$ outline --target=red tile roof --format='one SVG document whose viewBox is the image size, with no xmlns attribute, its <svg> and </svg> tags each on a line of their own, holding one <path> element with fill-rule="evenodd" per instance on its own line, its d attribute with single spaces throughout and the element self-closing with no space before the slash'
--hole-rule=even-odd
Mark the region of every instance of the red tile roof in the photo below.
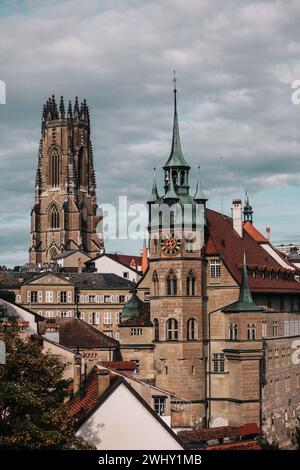
<svg viewBox="0 0 300 470">
<path fill-rule="evenodd" d="M 141 270 L 142 262 L 142 257 L 140 256 L 117 254 L 118 253 L 112 254 L 105 253 L 103 254 L 131 269 L 138 270 L 136 271 Z M 135 264 L 135 267 L 132 265 Z"/>
<path fill-rule="evenodd" d="M 244 451 L 251 450 L 263 450 L 261 445 L 257 441 L 253 440 L 249 440 L 251 441 L 244 441 L 233 443 L 225 444 L 223 445 L 209 446 L 200 450 L 214 450 L 218 451 L 222 450 L 238 450 L 236 451 L 242 450 L 246 450 Z"/>
<path fill-rule="evenodd" d="M 98 380 L 97 367 L 95 366 L 90 372 L 87 376 L 86 381 L 84 385 L 84 393 L 81 397 L 80 391 L 70 400 L 69 405 L 69 413 L 70 417 L 76 420 L 81 420 L 96 404 L 99 397 L 98 390 Z"/>
<path fill-rule="evenodd" d="M 214 255 L 219 255 L 225 265 L 237 283 L 241 284 L 242 274 L 241 268 L 243 261 L 243 255 L 246 254 L 248 268 L 255 267 L 259 270 L 264 270 L 276 272 L 284 272 L 288 275 L 291 272 L 282 266 L 275 259 L 262 248 L 262 236 L 254 227 L 250 229 L 249 225 L 244 226 L 243 237 L 239 237 L 233 228 L 232 219 L 215 211 L 208 209 L 207 214 L 209 236 L 204 248 L 204 253 L 209 256 Z M 281 279 L 277 280 L 274 276 L 271 280 L 269 276 L 262 277 L 259 272 L 256 277 L 249 276 L 250 289 L 254 292 L 274 292 L 287 293 L 291 292 L 300 294 L 300 284 L 291 277 L 288 279 Z M 268 241 L 264 239 L 266 244 L 270 245 Z"/>
<path fill-rule="evenodd" d="M 258 426 L 254 423 L 249 423 L 239 426 L 230 426 L 211 428 L 207 428 L 199 429 L 191 431 L 179 431 L 178 434 L 179 437 L 185 440 L 192 441 L 208 441 L 208 440 L 238 437 L 255 436 L 260 434 L 260 430 Z"/>
<path fill-rule="evenodd" d="M 265 236 L 262 235 L 254 226 L 251 222 L 247 221 L 243 224 L 243 228 L 252 238 L 258 242 L 264 242 L 268 243 L 268 241 Z"/>
<path fill-rule="evenodd" d="M 108 367 L 114 369 L 118 371 L 134 371 L 136 368 L 136 363 L 133 361 L 102 361 L 98 363 L 102 365 L 103 366 Z"/>
</svg>

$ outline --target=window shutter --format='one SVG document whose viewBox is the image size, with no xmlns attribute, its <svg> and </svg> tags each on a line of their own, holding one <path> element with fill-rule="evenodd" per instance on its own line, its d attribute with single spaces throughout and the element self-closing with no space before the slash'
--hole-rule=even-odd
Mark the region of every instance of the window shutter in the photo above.
<svg viewBox="0 0 300 470">
<path fill-rule="evenodd" d="M 95 318 L 95 322 L 98 326 L 100 322 L 100 313 L 98 312 L 96 312 Z"/>
<path fill-rule="evenodd" d="M 129 296 L 127 294 L 125 297 L 125 302 L 128 302 L 129 298 Z"/>
<path fill-rule="evenodd" d="M 89 323 L 92 324 L 93 318 L 93 317 L 92 313 L 89 313 Z"/>
<path fill-rule="evenodd" d="M 87 294 L 85 297 L 85 302 L 88 303 L 89 301 L 89 297 Z"/>
<path fill-rule="evenodd" d="M 57 303 L 61 302 L 60 301 L 60 296 L 61 292 L 59 291 L 57 291 Z"/>
<path fill-rule="evenodd" d="M 17 295 L 16 296 L 16 303 L 21 303 L 21 295 L 19 294 Z"/>
<path fill-rule="evenodd" d="M 42 291 L 38 291 L 38 302 L 41 303 L 43 302 L 43 292 Z"/>
<path fill-rule="evenodd" d="M 72 291 L 68 291 L 67 294 L 67 301 L 68 303 L 72 303 Z"/>
<path fill-rule="evenodd" d="M 28 291 L 27 294 L 27 302 L 30 303 L 31 299 L 31 291 Z"/>
<path fill-rule="evenodd" d="M 80 302 L 83 303 L 84 303 L 85 299 L 85 296 L 84 295 L 80 295 Z"/>
<path fill-rule="evenodd" d="M 119 295 L 116 295 L 115 298 L 115 302 L 118 303 L 119 301 Z"/>
<path fill-rule="evenodd" d="M 96 295 L 95 298 L 96 303 L 99 303 L 100 301 L 100 296 L 98 295 Z"/>
<path fill-rule="evenodd" d="M 101 295 L 100 298 L 100 303 L 104 303 L 104 295 Z"/>
</svg>

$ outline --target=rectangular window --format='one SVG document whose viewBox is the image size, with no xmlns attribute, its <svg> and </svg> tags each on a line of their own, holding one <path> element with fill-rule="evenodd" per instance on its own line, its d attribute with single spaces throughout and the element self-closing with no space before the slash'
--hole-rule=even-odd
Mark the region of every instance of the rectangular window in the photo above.
<svg viewBox="0 0 300 470">
<path fill-rule="evenodd" d="M 225 369 L 225 360 L 224 353 L 214 353 L 213 356 L 213 372 L 218 373 L 224 373 Z"/>
<path fill-rule="evenodd" d="M 67 301 L 67 292 L 65 291 L 61 291 L 60 294 L 60 302 L 62 303 L 66 303 Z"/>
<path fill-rule="evenodd" d="M 229 326 L 229 339 L 232 340 L 236 340 L 237 338 L 237 324 L 234 324 L 230 323 Z"/>
<path fill-rule="evenodd" d="M 273 352 L 274 351 L 270 350 L 268 352 L 268 367 L 270 370 L 273 366 Z"/>
<path fill-rule="evenodd" d="M 135 366 L 134 374 L 138 375 L 140 371 L 140 361 L 138 360 L 131 360 L 131 362 L 135 363 L 136 367 Z"/>
<path fill-rule="evenodd" d="M 16 303 L 21 303 L 21 296 L 22 295 L 18 294 L 16 296 Z"/>
<path fill-rule="evenodd" d="M 38 299 L 38 292 L 36 291 L 31 291 L 30 300 L 31 303 L 36 303 Z"/>
<path fill-rule="evenodd" d="M 142 334 L 142 328 L 131 328 L 131 336 L 141 336 Z"/>
<path fill-rule="evenodd" d="M 267 321 L 263 321 L 262 324 L 262 336 L 263 338 L 267 337 Z"/>
<path fill-rule="evenodd" d="M 105 312 L 104 315 L 104 324 L 111 324 L 111 312 Z"/>
<path fill-rule="evenodd" d="M 277 321 L 273 321 L 272 328 L 272 333 L 273 337 L 277 337 L 278 335 L 278 323 Z"/>
<path fill-rule="evenodd" d="M 119 297 L 119 301 L 120 303 L 124 303 L 125 301 L 125 295 L 120 295 Z"/>
<path fill-rule="evenodd" d="M 93 325 L 99 325 L 100 317 L 100 316 L 99 312 L 93 312 L 89 314 L 89 323 Z"/>
<path fill-rule="evenodd" d="M 115 316 L 116 318 L 116 323 L 119 324 L 120 322 L 120 312 L 116 312 Z"/>
<path fill-rule="evenodd" d="M 111 301 L 111 296 L 107 295 L 105 295 L 104 298 L 104 302 L 106 303 L 110 303 Z"/>
<path fill-rule="evenodd" d="M 94 295 L 90 295 L 89 298 L 89 303 L 95 303 L 95 296 Z"/>
<path fill-rule="evenodd" d="M 247 329 L 247 339 L 250 340 L 255 340 L 256 338 L 256 328 L 255 324 L 248 324 Z"/>
<path fill-rule="evenodd" d="M 210 261 L 210 277 L 213 278 L 220 278 L 221 274 L 221 265 L 220 260 L 214 260 Z"/>
<path fill-rule="evenodd" d="M 53 291 L 46 291 L 46 303 L 53 303 Z"/>
<path fill-rule="evenodd" d="M 129 272 L 123 272 L 123 278 L 128 279 L 129 277 Z"/>
<path fill-rule="evenodd" d="M 155 396 L 157 397 L 153 397 L 153 407 L 156 413 L 161 416 L 165 416 L 166 412 L 166 397 L 162 396 Z"/>
</svg>

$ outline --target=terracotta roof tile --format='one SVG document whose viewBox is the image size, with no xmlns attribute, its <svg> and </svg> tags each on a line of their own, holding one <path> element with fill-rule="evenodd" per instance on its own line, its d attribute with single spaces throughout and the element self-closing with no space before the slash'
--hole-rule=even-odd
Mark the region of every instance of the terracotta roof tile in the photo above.
<svg viewBox="0 0 300 470">
<path fill-rule="evenodd" d="M 102 361 L 98 363 L 102 365 L 103 366 L 108 367 L 116 370 L 119 371 L 123 370 L 124 371 L 131 370 L 129 371 L 134 371 L 136 367 L 136 363 L 133 361 Z"/>
<path fill-rule="evenodd" d="M 212 428 L 207 428 L 199 429 L 191 431 L 179 431 L 178 436 L 185 441 L 188 442 L 206 441 L 216 439 L 221 439 L 227 437 L 242 437 L 256 435 L 260 434 L 260 431 L 258 427 L 255 423 L 249 423 L 239 426 L 231 426 Z"/>
<path fill-rule="evenodd" d="M 261 241 L 257 241 L 247 230 L 244 230 L 242 239 L 234 230 L 232 224 L 232 219 L 215 211 L 207 209 L 207 214 L 209 238 L 204 250 L 205 255 L 218 254 L 237 283 L 240 285 L 242 277 L 242 272 L 241 268 L 243 260 L 244 253 L 246 254 L 248 267 L 251 265 L 256 265 L 258 270 L 285 272 L 289 275 L 289 270 L 284 269 L 268 252 L 263 249 Z M 265 276 L 265 278 L 258 273 L 256 277 L 249 276 L 249 281 L 250 287 L 253 292 L 283 292 L 287 293 L 292 292 L 300 294 L 300 284 L 291 277 L 285 280 L 281 279 L 277 280 L 276 277 Z M 257 230 L 255 233 L 260 234 Z"/>
<path fill-rule="evenodd" d="M 207 451 L 213 450 L 217 451 L 222 450 L 236 450 L 238 451 L 243 450 L 247 451 L 248 450 L 263 450 L 262 447 L 259 442 L 258 442 L 254 440 L 249 440 L 251 441 L 245 441 L 226 444 L 223 445 L 209 446 L 201 450 L 209 450 Z"/>
</svg>

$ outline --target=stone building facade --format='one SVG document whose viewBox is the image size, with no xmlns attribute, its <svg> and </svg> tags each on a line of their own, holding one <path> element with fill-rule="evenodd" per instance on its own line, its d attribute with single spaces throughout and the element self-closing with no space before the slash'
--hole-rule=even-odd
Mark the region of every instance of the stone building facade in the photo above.
<svg viewBox="0 0 300 470">
<path fill-rule="evenodd" d="M 95 256 L 103 251 L 103 243 L 97 232 L 97 225 L 101 218 L 97 212 L 96 187 L 96 181 L 94 169 L 92 144 L 90 138 L 90 126 L 89 111 L 85 101 L 79 105 L 77 96 L 73 107 L 70 101 L 66 112 L 62 96 L 58 107 L 54 95 L 44 104 L 42 119 L 42 136 L 39 149 L 35 189 L 35 203 L 31 213 L 31 238 L 29 252 L 29 260 L 31 264 L 42 266 L 48 263 L 62 251 L 79 249 L 91 256 Z"/>
<path fill-rule="evenodd" d="M 39 274 L 31 274 L 26 280 L 22 278 L 20 282 L 18 273 L 14 278 L 10 278 L 10 283 L 6 286 L 15 293 L 17 303 L 46 318 L 67 318 L 76 317 L 94 326 L 107 335 L 119 340 L 119 328 L 120 314 L 125 303 L 129 300 L 134 284 L 113 274 L 87 273 L 62 273 L 47 272 Z"/>
<path fill-rule="evenodd" d="M 149 268 L 137 285 L 137 293 L 123 309 L 120 327 L 120 346 L 123 358 L 138 361 L 141 379 L 152 380 L 157 386 L 167 389 L 191 403 L 194 426 L 206 426 L 235 425 L 252 422 L 257 424 L 271 441 L 277 442 L 281 448 L 292 448 L 292 435 L 300 418 L 300 366 L 295 357 L 300 336 L 300 287 L 297 267 L 285 259 L 253 225 L 253 212 L 248 195 L 243 212 L 242 200 L 233 200 L 232 217 L 207 209 L 199 175 L 195 196 L 190 195 L 188 179 L 190 168 L 183 156 L 180 143 L 175 91 L 175 106 L 171 155 L 164 168 L 164 195 L 159 197 L 155 177 L 149 203 Z M 169 207 L 169 223 L 164 221 L 163 205 Z M 143 301 L 145 292 L 150 292 L 148 311 Z M 184 226 L 178 212 L 178 207 L 183 210 Z"/>
</svg>

